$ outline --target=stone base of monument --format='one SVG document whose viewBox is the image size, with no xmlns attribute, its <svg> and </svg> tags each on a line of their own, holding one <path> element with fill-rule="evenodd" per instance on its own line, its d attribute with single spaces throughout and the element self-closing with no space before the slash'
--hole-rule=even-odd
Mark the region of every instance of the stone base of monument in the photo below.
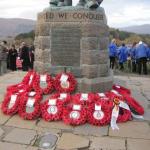
<svg viewBox="0 0 150 150">
<path fill-rule="evenodd" d="M 108 53 L 107 49 L 109 41 L 109 35 L 107 23 L 105 14 L 103 8 L 99 8 L 94 11 L 86 9 L 82 9 L 78 10 L 74 9 L 64 9 L 59 8 L 55 9 L 48 9 L 38 14 L 38 18 L 36 27 L 35 48 L 36 46 L 35 55 L 35 60 L 34 69 L 40 73 L 46 72 L 50 73 L 54 75 L 63 71 L 72 72 L 78 80 L 78 91 L 83 92 L 100 92 L 110 90 L 112 86 L 113 80 L 113 76 L 109 68 L 108 57 Z"/>
</svg>

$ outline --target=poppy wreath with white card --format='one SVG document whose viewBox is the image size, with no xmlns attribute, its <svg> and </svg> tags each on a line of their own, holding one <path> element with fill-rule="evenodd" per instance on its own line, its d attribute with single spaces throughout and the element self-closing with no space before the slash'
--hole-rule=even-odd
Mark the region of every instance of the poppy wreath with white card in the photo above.
<svg viewBox="0 0 150 150">
<path fill-rule="evenodd" d="M 50 96 L 51 99 L 57 99 L 57 101 L 58 101 L 64 105 L 69 104 L 67 103 L 71 102 L 71 95 L 67 93 L 57 93 Z"/>
<path fill-rule="evenodd" d="M 44 94 L 47 95 L 45 94 L 49 94 L 54 90 L 53 81 L 53 80 L 51 76 L 47 74 L 43 74 L 45 75 L 36 75 L 36 76 L 35 80 L 33 84 L 33 89 L 34 87 L 35 91 L 40 91 Z"/>
<path fill-rule="evenodd" d="M 34 80 L 36 76 L 36 73 L 33 71 L 29 71 L 22 81 L 22 82 L 15 85 L 8 86 L 7 89 L 8 93 L 10 91 L 23 90 L 21 89 L 27 90 L 31 90 L 33 85 Z"/>
<path fill-rule="evenodd" d="M 63 103 L 61 103 L 56 99 L 51 99 L 51 98 L 45 101 L 45 102 L 41 104 L 41 108 L 42 118 L 47 121 L 57 121 L 62 119 L 63 109 Z"/>
<path fill-rule="evenodd" d="M 27 84 L 31 84 L 34 80 L 36 76 L 36 72 L 34 71 L 28 71 L 28 72 L 25 76 L 22 81 L 22 83 Z"/>
<path fill-rule="evenodd" d="M 63 114 L 63 120 L 65 124 L 74 125 L 79 125 L 84 124 L 87 120 L 87 112 L 86 108 L 82 105 L 78 103 L 73 103 L 72 105 L 68 105 L 65 109 L 64 107 Z"/>
<path fill-rule="evenodd" d="M 19 106 L 19 116 L 24 119 L 27 120 L 32 120 L 36 119 L 41 115 L 40 104 L 40 100 L 35 98 L 37 97 L 35 96 L 36 97 L 32 96 L 27 95 L 29 94 L 24 94 L 23 96 L 22 94 L 21 100 Z"/>
<path fill-rule="evenodd" d="M 88 109 L 87 111 L 88 115 L 87 119 L 89 123 L 93 125 L 100 126 L 108 125 L 110 123 L 111 115 L 111 109 L 109 108 L 112 108 L 108 105 L 106 104 L 108 104 L 106 100 L 100 100 L 96 102 L 95 103 L 95 104 L 88 105 L 90 106 L 86 109 Z"/>
<path fill-rule="evenodd" d="M 95 95 L 96 99 L 96 103 L 97 102 L 101 101 L 105 103 L 103 106 L 104 108 L 105 106 L 107 110 L 107 107 L 111 113 L 112 110 L 113 102 L 110 97 L 109 93 L 96 93 Z"/>
<path fill-rule="evenodd" d="M 18 111 L 18 109 L 20 101 L 20 94 L 18 93 L 12 93 L 8 92 L 5 96 L 4 101 L 2 103 L 2 111 L 4 114 L 12 116 L 13 115 L 17 113 Z"/>
<path fill-rule="evenodd" d="M 70 93 L 74 91 L 76 87 L 77 83 L 74 76 L 70 73 L 62 73 L 60 74 L 59 74 L 56 76 L 54 85 L 56 90 L 57 91 L 61 93 Z"/>
<path fill-rule="evenodd" d="M 33 84 L 35 80 L 36 76 L 36 72 L 34 71 L 29 71 L 25 77 L 24 78 L 22 82 L 23 84 L 28 86 L 28 90 L 30 91 L 33 87 Z"/>
<path fill-rule="evenodd" d="M 82 104 L 83 105 L 89 105 L 95 102 L 96 100 L 96 98 L 94 94 L 92 93 L 79 93 L 75 94 L 72 98 L 73 102 Z"/>
<path fill-rule="evenodd" d="M 113 89 L 117 91 L 121 94 L 126 93 L 124 94 L 129 94 L 130 96 L 131 92 L 129 89 L 128 89 L 122 86 L 118 85 L 113 85 Z"/>
</svg>

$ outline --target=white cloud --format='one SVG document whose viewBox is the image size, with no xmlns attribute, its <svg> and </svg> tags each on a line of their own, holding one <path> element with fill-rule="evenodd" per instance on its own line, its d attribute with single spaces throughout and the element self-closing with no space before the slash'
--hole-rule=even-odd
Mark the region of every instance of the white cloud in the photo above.
<svg viewBox="0 0 150 150">
<path fill-rule="evenodd" d="M 143 24 L 150 24 L 150 11 L 149 7 L 150 5 L 150 0 L 104 0 L 102 4 L 103 7 L 105 8 L 109 26 L 117 27 L 134 25 Z M 0 17 L 7 18 L 23 18 L 36 19 L 37 13 L 41 11 L 45 8 L 49 6 L 49 0 L 4 0 L 0 0 Z M 73 0 L 73 4 L 75 5 L 80 0 Z"/>
<path fill-rule="evenodd" d="M 150 24 L 150 1 L 148 0 L 135 0 L 137 1 L 131 0 L 111 0 L 111 3 L 110 0 L 104 0 L 103 5 L 106 11 L 107 17 L 108 15 L 108 23 L 110 26 L 117 27 L 128 26 L 135 25 L 146 24 Z"/>
</svg>

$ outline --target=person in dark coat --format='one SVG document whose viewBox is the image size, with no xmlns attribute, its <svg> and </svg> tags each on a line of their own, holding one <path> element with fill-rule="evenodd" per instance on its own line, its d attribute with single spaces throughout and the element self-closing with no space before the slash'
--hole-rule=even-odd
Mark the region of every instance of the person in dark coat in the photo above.
<svg viewBox="0 0 150 150">
<path fill-rule="evenodd" d="M 33 45 L 30 47 L 30 53 L 29 51 L 30 59 L 30 68 L 33 69 L 34 61 L 34 53 L 35 49 Z"/>
<path fill-rule="evenodd" d="M 136 51 L 136 55 L 138 59 L 138 73 L 141 74 L 142 70 L 143 67 L 143 72 L 146 76 L 147 72 L 147 64 L 148 52 L 148 48 L 146 44 L 141 41 L 140 41 L 138 45 L 137 46 Z"/>
<path fill-rule="evenodd" d="M 21 54 L 20 58 L 22 61 L 22 67 L 23 71 L 28 71 L 30 67 L 30 60 L 29 53 L 29 49 L 23 41 L 21 49 Z"/>
<path fill-rule="evenodd" d="M 16 48 L 15 50 L 15 45 L 12 45 L 11 49 L 10 49 L 8 54 L 9 56 L 9 61 L 10 65 L 9 63 L 10 69 L 10 70 L 15 71 L 16 69 L 16 59 L 18 55 Z"/>
</svg>

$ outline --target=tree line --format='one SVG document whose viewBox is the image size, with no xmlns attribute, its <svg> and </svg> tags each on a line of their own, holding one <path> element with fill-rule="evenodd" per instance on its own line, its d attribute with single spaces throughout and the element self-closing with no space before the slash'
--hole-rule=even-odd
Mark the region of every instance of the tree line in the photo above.
<svg viewBox="0 0 150 150">
<path fill-rule="evenodd" d="M 110 42 L 113 38 L 117 39 L 117 43 L 120 45 L 123 42 L 127 44 L 133 44 L 131 43 L 142 41 L 150 45 L 150 34 L 138 34 L 124 31 L 120 31 L 119 29 L 110 28 L 109 30 L 110 36 Z M 33 44 L 34 42 L 35 35 L 35 31 L 33 30 L 28 33 L 22 33 L 16 36 L 15 39 L 15 43 L 19 45 L 21 43 L 24 41 L 25 42 L 28 44 Z"/>
</svg>

